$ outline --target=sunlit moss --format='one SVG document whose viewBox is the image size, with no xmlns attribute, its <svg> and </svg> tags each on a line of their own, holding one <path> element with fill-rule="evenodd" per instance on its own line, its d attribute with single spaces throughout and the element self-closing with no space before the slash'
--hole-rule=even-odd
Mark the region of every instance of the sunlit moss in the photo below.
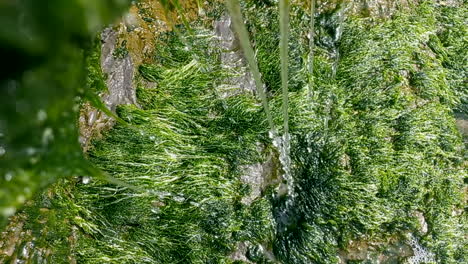
<svg viewBox="0 0 468 264">
<path fill-rule="evenodd" d="M 305 91 L 298 95 L 291 94 L 291 111 L 297 111 L 299 118 L 291 117 L 293 130 L 292 155 L 299 196 L 292 209 L 288 209 L 280 199 L 277 203 L 278 234 L 275 250 L 278 256 L 287 263 L 328 263 L 336 261 L 336 248 L 345 248 L 351 240 L 376 240 L 396 234 L 402 235 L 406 232 L 413 232 L 422 238 L 423 244 L 436 253 L 437 261 L 442 263 L 463 262 L 465 248 L 462 242 L 463 217 L 456 215 L 456 211 L 463 207 L 463 180 L 466 175 L 463 169 L 463 146 L 452 115 L 452 109 L 458 101 L 447 70 L 442 61 L 437 58 L 429 44 L 436 35 L 438 25 L 436 20 L 439 10 L 429 3 L 425 3 L 408 13 L 399 13 L 394 18 L 375 25 L 368 24 L 363 18 L 350 18 L 346 22 L 339 48 L 341 54 L 335 83 L 323 81 L 320 74 L 316 78 L 320 84 L 314 88 L 315 102 L 312 112 L 308 112 L 303 100 L 306 96 Z M 417 210 L 421 211 L 430 226 L 428 234 L 420 233 L 412 212 Z"/>
<path fill-rule="evenodd" d="M 88 160 L 117 180 L 128 185 L 114 185 L 82 170 L 76 179 L 58 183 L 47 193 L 40 195 L 25 211 L 31 218 L 26 227 L 33 231 L 39 248 L 54 248 L 49 263 L 64 263 L 71 255 L 80 263 L 236 263 L 230 257 L 242 242 L 247 246 L 246 257 L 256 263 L 337 263 L 339 250 L 346 250 L 351 241 L 387 241 L 391 238 L 406 243 L 408 231 L 435 255 L 438 263 L 464 263 L 466 258 L 463 180 L 466 176 L 463 166 L 463 144 L 454 123 L 452 109 L 461 105 L 459 98 L 463 91 L 459 76 L 463 41 L 458 32 L 446 26 L 451 23 L 462 29 L 461 11 L 425 3 L 409 12 L 399 12 L 390 19 L 372 25 L 366 18 L 350 17 L 344 21 L 343 36 L 332 43 L 327 43 L 333 33 L 318 30 L 316 47 L 312 104 L 307 101 L 306 72 L 301 56 L 294 56 L 290 67 L 294 88 L 290 94 L 290 118 L 292 170 L 296 183 L 293 187 L 298 195 L 288 207 L 285 202 L 290 197 L 278 196 L 274 187 L 266 188 L 261 196 L 248 205 L 241 202 L 250 189 L 240 179 L 243 166 L 264 161 L 263 149 L 272 149 L 265 114 L 253 95 L 245 94 L 221 98 L 216 88 L 234 73 L 220 65 L 219 53 L 211 31 L 194 22 L 191 34 L 178 27 L 177 31 L 164 33 L 158 38 L 152 62 L 139 67 L 137 95 L 139 106 L 119 106 L 116 113 L 123 121 L 94 142 Z M 281 99 L 276 92 L 279 82 L 279 58 L 277 54 L 276 8 L 272 3 L 262 2 L 266 12 L 259 11 L 250 1 L 244 6 L 263 78 L 272 92 L 269 99 L 274 121 L 279 127 L 282 122 Z M 307 54 L 306 42 L 296 37 L 293 54 Z M 308 30 L 303 24 L 293 20 L 295 37 Z M 428 231 L 422 230 L 414 212 L 422 214 L 428 225 Z M 321 21 L 336 20 L 334 12 L 316 18 Z M 99 82 L 101 76 L 94 66 L 89 77 Z M 385 252 L 385 246 L 380 246 L 375 254 Z M 339 61 L 333 54 L 337 48 L 340 54 Z M 336 63 L 336 76 L 331 69 Z M 96 53 L 90 61 L 96 63 Z"/>
</svg>

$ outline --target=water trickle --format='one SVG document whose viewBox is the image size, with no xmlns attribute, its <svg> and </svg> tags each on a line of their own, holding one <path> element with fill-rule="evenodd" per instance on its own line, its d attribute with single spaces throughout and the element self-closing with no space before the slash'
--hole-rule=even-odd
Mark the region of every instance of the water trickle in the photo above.
<svg viewBox="0 0 468 264">
<path fill-rule="evenodd" d="M 339 45 L 338 44 L 341 38 L 343 31 L 343 23 L 345 19 L 345 14 L 347 9 L 342 3 L 336 15 L 337 16 L 333 41 L 334 44 L 332 54 L 334 58 L 334 60 L 332 68 L 332 77 L 335 78 L 340 57 L 340 52 L 338 47 Z"/>
<path fill-rule="evenodd" d="M 320 17 L 320 35 L 318 36 L 318 40 L 321 44 L 323 46 L 328 49 L 329 55 L 333 62 L 332 65 L 332 69 L 331 78 L 335 78 L 340 58 L 339 43 L 341 39 L 343 32 L 343 23 L 346 18 L 347 10 L 350 8 L 349 3 L 340 2 L 333 11 L 321 14 Z"/>
<path fill-rule="evenodd" d="M 152 207 L 151 212 L 155 214 L 159 214 L 161 211 L 161 209 L 157 207 L 154 208 L 153 209 Z"/>
<path fill-rule="evenodd" d="M 315 38 L 315 0 L 311 0 L 310 13 L 310 30 L 308 35 L 309 39 L 309 45 L 308 66 L 309 75 L 308 90 L 308 94 L 307 94 L 309 106 L 312 104 L 312 92 L 314 80 L 313 81 L 314 63 L 314 52 L 315 42 L 314 44 Z"/>
<path fill-rule="evenodd" d="M 287 1 L 280 1 L 281 41 L 281 60 L 282 68 L 281 72 L 283 99 L 284 131 L 284 136 L 280 137 L 277 132 L 269 106 L 265 86 L 261 79 L 261 75 L 258 66 L 254 51 L 251 44 L 247 30 L 242 17 L 240 5 L 238 0 L 230 0 L 226 2 L 232 21 L 234 28 L 238 34 L 240 45 L 243 51 L 253 77 L 255 81 L 256 89 L 258 95 L 262 103 L 267 119 L 270 128 L 269 135 L 272 140 L 273 145 L 277 148 L 280 154 L 280 161 L 283 168 L 287 191 L 290 198 L 287 203 L 291 204 L 294 197 L 294 184 L 292 175 L 290 171 L 289 142 L 288 113 L 288 50 L 289 28 L 289 5 Z"/>
<path fill-rule="evenodd" d="M 276 131 L 270 131 L 269 134 L 270 138 L 272 139 L 273 145 L 279 152 L 279 159 L 284 173 L 283 177 L 286 182 L 286 192 L 284 193 L 288 195 L 288 205 L 295 196 L 294 187 L 294 180 L 293 176 L 291 172 L 291 161 L 289 153 L 290 153 L 290 135 L 289 133 L 282 136 L 279 136 Z"/>
<path fill-rule="evenodd" d="M 201 206 L 200 205 L 199 203 L 192 201 L 188 202 L 190 203 L 190 205 L 197 207 Z"/>
<path fill-rule="evenodd" d="M 429 263 L 435 262 L 434 261 L 434 254 L 422 246 L 416 238 L 411 234 L 410 233 L 408 242 L 411 247 L 412 247 L 414 254 L 415 255 L 411 257 L 406 261 L 410 264 Z"/>
<path fill-rule="evenodd" d="M 88 176 L 84 176 L 82 179 L 82 183 L 85 184 L 85 185 L 90 183 L 91 182 L 91 178 Z"/>
<path fill-rule="evenodd" d="M 160 191 L 162 192 L 157 192 L 155 193 L 158 197 L 160 200 L 166 199 L 164 198 L 168 197 L 172 195 L 170 192 Z"/>
<path fill-rule="evenodd" d="M 288 75 L 289 53 L 288 55 L 289 32 L 289 1 L 285 0 L 280 0 L 279 4 L 280 14 L 280 47 L 281 69 L 282 93 L 283 100 L 282 105 L 284 124 L 283 122 L 284 133 L 281 139 L 280 157 L 280 161 L 283 167 L 284 173 L 284 178 L 287 182 L 287 192 L 290 198 L 294 198 L 294 181 L 290 169 L 291 164 L 290 155 L 290 145 L 289 122 L 289 114 L 288 110 L 289 106 L 289 98 Z"/>
<path fill-rule="evenodd" d="M 181 196 L 177 196 L 173 197 L 173 200 L 177 202 L 181 203 L 185 201 L 185 198 Z"/>
<path fill-rule="evenodd" d="M 0 157 L 4 155 L 5 155 L 6 151 L 4 147 L 0 146 Z"/>
</svg>

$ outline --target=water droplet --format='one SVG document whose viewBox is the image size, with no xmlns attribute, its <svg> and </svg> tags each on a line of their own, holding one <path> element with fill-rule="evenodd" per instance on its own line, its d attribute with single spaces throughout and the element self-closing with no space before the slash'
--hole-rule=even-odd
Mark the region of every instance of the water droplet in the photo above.
<svg viewBox="0 0 468 264">
<path fill-rule="evenodd" d="M 35 154 L 36 153 L 36 149 L 31 147 L 27 147 L 29 148 L 26 148 L 26 154 L 30 156 Z"/>
<path fill-rule="evenodd" d="M 6 181 L 10 181 L 13 177 L 13 173 L 11 172 L 7 172 L 4 177 Z"/>
<path fill-rule="evenodd" d="M 42 136 L 42 141 L 43 145 L 46 145 L 55 138 L 54 137 L 52 128 L 49 127 L 45 129 Z"/>
<path fill-rule="evenodd" d="M 191 201 L 190 204 L 193 206 L 198 207 L 201 205 L 199 203 Z"/>
<path fill-rule="evenodd" d="M 153 141 L 157 138 L 154 136 L 150 136 L 149 139 Z"/>
<path fill-rule="evenodd" d="M 277 134 L 275 130 L 270 130 L 269 132 L 269 136 L 271 139 L 275 139 L 276 138 L 276 134 Z"/>
<path fill-rule="evenodd" d="M 47 114 L 45 110 L 42 109 L 38 111 L 37 118 L 39 122 L 44 122 L 47 118 Z"/>
<path fill-rule="evenodd" d="M 85 184 L 85 185 L 90 183 L 91 179 L 90 177 L 86 176 L 85 175 L 82 179 L 82 183 Z"/>
<path fill-rule="evenodd" d="M 156 193 L 158 196 L 160 200 L 161 198 L 161 200 L 169 196 L 171 196 L 171 193 L 169 192 L 158 192 Z"/>
<path fill-rule="evenodd" d="M 0 156 L 3 156 L 6 152 L 5 148 L 1 146 L 0 147 Z"/>
<path fill-rule="evenodd" d="M 177 202 L 184 202 L 185 200 L 185 198 L 181 196 L 175 196 L 173 199 Z"/>
</svg>

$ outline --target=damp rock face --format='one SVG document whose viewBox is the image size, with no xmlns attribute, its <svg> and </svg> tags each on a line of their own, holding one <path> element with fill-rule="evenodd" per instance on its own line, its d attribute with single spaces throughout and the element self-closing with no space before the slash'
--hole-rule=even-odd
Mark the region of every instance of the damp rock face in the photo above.
<svg viewBox="0 0 468 264">
<path fill-rule="evenodd" d="M 128 127 L 116 125 L 89 151 L 90 161 L 116 178 L 150 191 L 141 192 L 84 177 L 78 182 L 64 185 L 77 187 L 57 193 L 59 185 L 51 193 L 60 194 L 41 203 L 36 202 L 37 215 L 29 215 L 0 235 L 0 261 L 3 254 L 9 258 L 17 252 L 25 255 L 56 256 L 51 263 L 63 263 L 68 253 L 68 263 L 239 263 L 395 263 L 432 261 L 433 255 L 425 248 L 428 238 L 446 234 L 453 230 L 434 233 L 435 228 L 456 226 L 453 221 L 438 223 L 441 212 L 421 210 L 440 206 L 437 202 L 418 209 L 409 221 L 400 202 L 391 199 L 403 197 L 406 206 L 413 208 L 415 197 L 406 197 L 410 192 L 401 188 L 409 186 L 419 191 L 424 175 L 417 175 L 421 171 L 436 171 L 431 165 L 436 158 L 428 157 L 427 167 L 419 168 L 422 161 L 402 160 L 408 167 L 400 167 L 402 157 L 414 158 L 420 153 L 436 152 L 425 149 L 405 149 L 410 147 L 435 146 L 434 141 L 419 145 L 417 140 L 431 140 L 441 133 L 433 123 L 436 115 L 445 128 L 451 119 L 437 113 L 438 99 L 430 106 L 379 108 L 397 100 L 371 101 L 388 97 L 387 90 L 395 84 L 362 83 L 361 79 L 374 80 L 384 72 L 390 77 L 380 82 L 407 79 L 410 73 L 397 74 L 400 68 L 407 70 L 413 59 L 399 56 L 404 49 L 393 50 L 384 44 L 393 40 L 387 31 L 373 39 L 388 38 L 374 46 L 362 40 L 370 37 L 362 29 L 347 25 L 343 31 L 334 29 L 335 36 L 343 34 L 343 46 L 337 37 L 333 49 L 343 48 L 343 56 L 335 59 L 338 67 L 337 81 L 329 80 L 324 47 L 317 45 L 317 65 L 321 76 L 326 76 L 327 83 L 317 77 L 317 95 L 333 93 L 336 98 L 330 100 L 317 96 L 317 106 L 331 105 L 324 115 L 319 107 L 312 112 L 303 112 L 305 92 L 291 93 L 291 126 L 295 135 L 297 182 L 301 195 L 297 208 L 285 222 L 286 227 L 280 235 L 276 226 L 282 219 L 270 214 L 276 206 L 270 199 L 275 194 L 269 186 L 278 183 L 280 171 L 276 153 L 270 153 L 260 108 L 252 94 L 255 90 L 228 16 L 215 19 L 214 28 L 203 29 L 185 38 L 196 48 L 190 51 L 176 34 L 167 34 L 168 40 L 159 46 L 166 56 L 156 53 L 160 60 L 148 62 L 154 71 L 146 86 L 138 88 L 135 96 L 133 81 L 133 65 L 140 65 L 139 60 L 128 56 L 121 34 L 109 29 L 102 34 L 101 65 L 108 91 L 100 95 L 107 107 L 132 124 Z M 81 118 L 89 127 L 87 139 L 96 137 L 92 132 L 113 126 L 113 121 L 103 113 L 86 106 Z M 369 12 L 368 16 L 390 15 L 395 5 L 388 1 L 369 1 L 354 1 L 356 12 Z M 392 226 L 411 226 L 419 237 L 413 240 L 397 235 Z M 324 130 L 332 139 L 314 135 L 310 151 L 299 135 Z M 46 240 L 46 248 L 34 247 L 33 238 L 15 239 L 32 228 L 35 239 Z M 400 146 L 389 145 L 393 128 L 387 124 L 398 123 Z M 429 195 L 435 194 L 430 189 L 455 190 L 457 186 L 445 186 L 429 181 L 430 191 L 420 189 Z M 221 47 L 220 56 L 206 63 L 208 47 L 217 48 Z M 135 31 L 139 30 L 134 17 L 126 17 L 126 28 Z M 446 172 L 458 169 L 448 163 L 446 171 L 426 177 L 444 179 Z M 271 93 L 272 107 L 275 113 L 279 113 L 278 94 Z M 239 70 L 225 78 L 217 63 L 227 68 Z M 394 69 L 392 64 L 378 65 L 390 61 L 394 63 L 409 60 L 408 64 Z M 266 28 L 267 40 L 274 44 L 275 31 Z M 409 110 L 405 117 L 392 121 L 402 108 Z M 356 97 L 364 99 L 353 110 L 348 107 Z M 424 42 L 415 44 L 415 53 L 424 53 Z M 457 237 L 452 240 L 437 240 L 438 244 L 455 245 Z M 396 96 L 403 97 L 409 90 L 396 87 Z M 395 147 L 400 153 L 391 159 L 387 156 Z M 393 181 L 401 174 L 411 183 Z M 273 53 L 268 45 L 258 57 Z M 213 33 L 217 38 L 217 43 L 205 42 Z M 380 50 L 389 51 L 392 56 L 379 55 Z M 399 36 L 402 44 L 413 41 Z M 438 197 L 432 201 L 446 199 L 445 193 Z M 412 32 L 404 27 L 401 36 Z M 367 108 L 372 101 L 380 107 Z M 326 130 L 322 128 L 322 120 L 327 120 Z M 404 20 L 397 25 L 413 25 Z M 257 16 L 262 11 L 255 9 L 252 15 Z M 367 56 L 369 51 L 375 51 L 375 56 Z M 136 104 L 136 96 L 141 108 L 129 104 Z M 168 61 L 174 63 L 170 67 L 163 63 Z M 375 183 L 392 188 L 380 188 Z M 264 77 L 272 74 L 263 70 Z M 414 173 L 405 173 L 415 167 Z M 245 193 L 245 184 L 251 188 Z M 275 63 L 274 59 L 264 61 Z"/>
<path fill-rule="evenodd" d="M 220 59 L 223 66 L 227 68 L 237 69 L 238 73 L 226 80 L 227 84 L 218 87 L 222 97 L 224 98 L 242 93 L 249 93 L 254 94 L 256 89 L 254 81 L 248 68 L 238 40 L 233 30 L 232 19 L 228 14 L 225 14 L 213 22 L 214 34 L 218 39 L 219 47 L 221 51 Z M 241 166 L 241 172 L 242 170 L 241 181 L 249 186 L 250 190 L 249 195 L 243 197 L 241 202 L 246 205 L 250 205 L 254 200 L 262 196 L 262 191 L 269 185 L 275 183 L 271 176 L 277 174 L 273 156 L 270 152 L 267 156 L 264 162 Z M 259 152 L 263 152 L 264 148 L 259 145 Z M 239 250 L 245 247 L 241 243 Z M 234 253 L 234 260 L 238 259 Z M 244 255 L 238 252 L 237 254 Z"/>
<path fill-rule="evenodd" d="M 279 173 L 279 161 L 275 160 L 273 153 L 268 153 L 266 156 L 265 161 L 261 163 L 257 163 L 250 165 L 246 165 L 241 168 L 242 173 L 241 176 L 241 181 L 246 184 L 250 186 L 250 191 L 249 195 L 243 197 L 241 202 L 246 205 L 250 205 L 254 201 L 262 196 L 265 189 L 269 186 L 278 184 L 279 180 L 277 176 Z"/>
<path fill-rule="evenodd" d="M 133 84 L 134 66 L 131 57 L 125 49 L 125 46 L 117 42 L 118 40 L 117 32 L 108 27 L 102 34 L 102 40 L 103 42 L 101 54 L 101 65 L 103 73 L 108 76 L 106 81 L 109 93 L 103 96 L 103 100 L 110 110 L 115 111 L 117 105 L 126 104 L 136 104 L 136 93 Z"/>
<path fill-rule="evenodd" d="M 241 261 L 242 263 L 246 263 L 250 264 L 254 262 L 248 261 L 250 260 L 246 257 L 248 249 L 247 245 L 243 242 L 241 242 L 236 245 L 237 249 L 230 255 L 230 258 L 234 261 Z"/>
<path fill-rule="evenodd" d="M 239 40 L 235 35 L 232 26 L 232 19 L 227 13 L 213 23 L 215 34 L 218 38 L 220 47 L 222 51 L 221 56 L 221 63 L 226 67 L 239 69 L 239 72 L 228 80 L 228 85 L 224 85 L 220 90 L 222 92 L 221 96 L 226 97 L 245 92 L 255 93 L 255 84 L 250 72 L 246 65 L 245 59 L 241 50 Z"/>
<path fill-rule="evenodd" d="M 456 121 L 457 127 L 462 135 L 464 139 L 465 145 L 468 145 L 468 114 L 458 113 L 454 116 L 456 117 Z"/>
<path fill-rule="evenodd" d="M 134 71 L 134 65 L 131 57 L 126 48 L 125 42 L 119 42 L 118 32 L 109 27 L 104 30 L 101 34 L 101 42 L 102 40 L 100 64 L 103 74 L 106 78 L 105 82 L 108 90 L 101 95 L 101 99 L 107 108 L 113 112 L 115 112 L 117 106 L 125 104 L 137 104 L 135 88 L 133 83 Z M 92 137 L 99 134 L 103 130 L 110 128 L 114 124 L 115 120 L 98 110 L 85 103 L 80 116 L 80 142 L 84 150 L 87 151 L 88 145 Z"/>
<path fill-rule="evenodd" d="M 408 7 L 410 3 L 408 0 L 362 0 L 360 1 L 353 1 L 351 9 L 353 13 L 359 14 L 370 17 L 377 18 L 387 18 L 393 14 L 399 9 Z"/>
</svg>

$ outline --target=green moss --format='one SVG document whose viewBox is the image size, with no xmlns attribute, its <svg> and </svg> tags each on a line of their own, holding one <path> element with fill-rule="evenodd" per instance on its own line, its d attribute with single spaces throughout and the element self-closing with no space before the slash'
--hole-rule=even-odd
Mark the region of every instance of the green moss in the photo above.
<svg viewBox="0 0 468 264">
<path fill-rule="evenodd" d="M 287 205 L 288 196 L 277 196 L 274 187 L 266 188 L 262 196 L 248 205 L 242 203 L 242 198 L 249 194 L 249 188 L 239 179 L 244 166 L 264 161 L 258 145 L 272 150 L 265 114 L 253 95 L 245 94 L 222 98 L 216 89 L 236 70 L 222 67 L 212 33 L 194 22 L 192 35 L 182 30 L 161 34 L 152 62 L 138 68 L 142 80 L 137 89 L 139 106 L 118 106 L 117 115 L 128 124 L 118 124 L 99 140 L 94 141 L 88 157 L 91 162 L 114 178 L 128 185 L 115 185 L 94 177 L 91 181 L 67 182 L 53 186 L 52 196 L 43 194 L 27 212 L 33 220 L 27 225 L 35 234 L 41 247 L 58 249 L 51 257 L 60 264 L 68 254 L 76 255 L 78 263 L 234 263 L 229 257 L 242 242 L 247 246 L 247 258 L 256 263 L 333 263 L 338 261 L 338 251 L 347 247 L 351 241 L 384 241 L 397 237 L 404 243 L 406 233 L 410 232 L 435 255 L 438 263 L 466 263 L 464 236 L 467 218 L 461 213 L 464 207 L 463 180 L 467 176 L 463 166 L 463 147 L 460 135 L 455 126 L 452 109 L 460 106 L 460 83 L 455 75 L 461 68 L 458 62 L 461 45 L 459 33 L 446 28 L 452 22 L 461 28 L 459 11 L 426 2 L 408 12 L 400 12 L 390 19 L 372 25 L 366 18 L 351 17 L 344 21 L 343 37 L 329 45 L 327 41 L 336 29 L 335 12 L 317 18 L 330 24 L 319 33 L 315 52 L 313 103 L 306 102 L 307 88 L 302 85 L 307 79 L 307 73 L 301 59 L 307 51 L 299 37 L 292 53 L 297 54 L 291 64 L 295 87 L 289 94 L 292 168 L 297 196 Z M 279 85 L 279 71 L 276 50 L 276 8 L 266 2 L 255 4 L 248 2 L 245 7 L 263 78 L 271 91 L 270 102 L 275 124 L 282 124 L 281 99 L 274 87 Z M 427 234 L 421 231 L 414 212 L 422 212 L 429 228 Z M 297 36 L 307 31 L 306 25 L 293 20 Z M 264 12 L 253 11 L 259 4 L 268 9 Z M 337 71 L 334 79 L 332 68 L 337 61 Z M 339 48 L 340 60 L 333 57 Z M 37 230 L 53 230 L 45 235 Z M 380 247 L 375 254 L 386 251 Z M 82 176 L 92 175 L 83 171 Z"/>
<path fill-rule="evenodd" d="M 112 56 L 116 59 L 121 59 L 125 58 L 128 54 L 128 50 L 126 44 L 127 43 L 126 40 L 123 40 L 116 48 L 113 53 Z"/>
<path fill-rule="evenodd" d="M 107 88 L 104 75 L 101 68 L 101 43 L 100 36 L 94 40 L 92 47 L 86 51 L 86 65 L 87 87 L 94 93 L 106 92 Z"/>
<path fill-rule="evenodd" d="M 316 72 L 319 85 L 314 89 L 315 103 L 311 113 L 304 104 L 305 91 L 296 95 L 291 93 L 291 112 L 299 116 L 291 115 L 293 136 L 292 153 L 298 196 L 290 210 L 281 199 L 276 204 L 276 217 L 279 221 L 275 252 L 285 263 L 330 263 L 336 261 L 336 248 L 345 248 L 350 240 L 376 239 L 410 231 L 422 236 L 423 244 L 436 253 L 438 262 L 445 263 L 463 262 L 462 252 L 466 252 L 461 228 L 463 217 L 453 215 L 455 208 L 463 208 L 463 180 L 466 175 L 463 169 L 463 147 L 459 133 L 455 126 L 451 109 L 456 106 L 458 100 L 443 62 L 435 56 L 429 44 L 437 29 L 436 17 L 440 11 L 429 3 L 425 3 L 408 13 L 400 13 L 390 20 L 372 26 L 363 19 L 351 18 L 346 21 L 340 45 L 341 58 L 338 67 L 336 83 L 324 80 L 320 73 L 328 70 Z M 420 234 L 411 212 L 422 211 L 431 229 L 427 235 Z"/>
<path fill-rule="evenodd" d="M 246 1 L 243 5 L 243 13 L 247 29 L 251 35 L 250 38 L 256 53 L 256 57 L 259 69 L 262 75 L 262 80 L 269 92 L 273 94 L 280 93 L 280 88 L 281 82 L 280 75 L 279 28 L 279 11 L 276 3 L 269 1 Z M 290 27 L 291 29 L 289 43 L 289 55 L 290 57 L 288 66 L 290 74 L 289 86 L 291 91 L 296 91 L 300 89 L 304 86 L 305 81 L 296 75 L 302 70 L 303 57 L 305 42 L 305 31 L 303 31 L 306 27 L 305 22 L 306 16 L 303 10 L 294 4 L 291 8 L 294 15 L 291 16 Z M 262 13 L 257 11 L 262 9 Z"/>
<path fill-rule="evenodd" d="M 95 90 L 100 91 L 104 88 L 98 63 L 99 57 L 95 47 L 91 45 L 94 36 L 103 25 L 110 22 L 129 5 L 129 1 L 108 1 L 101 3 L 90 1 L 50 1 L 45 5 L 36 1 L 26 0 L 22 1 L 0 3 L 0 22 L 4 25 L 0 31 L 0 49 L 2 57 L 9 63 L 0 74 L 0 173 L 0 228 L 5 225 L 7 217 L 11 215 L 38 191 L 61 178 L 92 172 L 92 167 L 84 158 L 78 140 L 78 131 L 77 122 L 79 105 L 83 96 Z M 88 71 L 88 78 L 86 78 L 86 67 Z"/>
<path fill-rule="evenodd" d="M 450 86 L 455 92 L 460 101 L 456 108 L 458 112 L 466 113 L 468 110 L 468 93 L 466 87 L 467 74 L 465 69 L 464 69 L 468 59 L 465 51 L 467 45 L 467 41 L 466 37 L 467 33 L 467 28 L 464 21 L 467 21 L 467 9 L 466 5 L 455 7 L 440 7 L 440 10 L 437 14 L 437 26 L 438 24 L 437 37 L 431 37 L 430 47 L 437 55 L 442 62 L 444 66 L 448 71 L 449 78 L 448 79 Z"/>
<path fill-rule="evenodd" d="M 215 95 L 215 85 L 228 75 L 214 56 L 206 57 L 200 62 L 198 55 L 207 50 L 201 50 L 209 39 L 201 35 L 191 38 L 193 47 L 197 48 L 196 52 L 186 54 L 187 58 L 173 61 L 174 66 L 165 65 L 164 69 L 150 65 L 140 67 L 140 72 L 145 79 L 158 82 L 154 88 L 138 87 L 137 96 L 142 109 L 132 106 L 119 106 L 117 113 L 129 126 L 117 125 L 102 140 L 95 142 L 89 155 L 92 162 L 115 178 L 142 189 L 137 191 L 111 185 L 98 181 L 80 187 L 81 198 L 76 201 L 94 212 L 95 218 L 83 218 L 102 227 L 94 243 L 84 244 L 77 250 L 81 264 L 99 261 L 107 263 L 181 263 L 229 263 L 229 255 L 240 241 L 262 242 L 272 237 L 272 220 L 268 201 L 263 199 L 255 202 L 250 208 L 240 204 L 242 184 L 239 179 L 239 166 L 259 160 L 260 156 L 256 149 L 266 131 L 262 115 L 252 96 L 245 95 L 234 98 L 221 99 Z M 168 41 L 182 45 L 182 41 L 170 40 Z M 169 46 L 178 51 L 180 45 Z M 161 58 L 155 65 L 167 59 Z"/>
</svg>

